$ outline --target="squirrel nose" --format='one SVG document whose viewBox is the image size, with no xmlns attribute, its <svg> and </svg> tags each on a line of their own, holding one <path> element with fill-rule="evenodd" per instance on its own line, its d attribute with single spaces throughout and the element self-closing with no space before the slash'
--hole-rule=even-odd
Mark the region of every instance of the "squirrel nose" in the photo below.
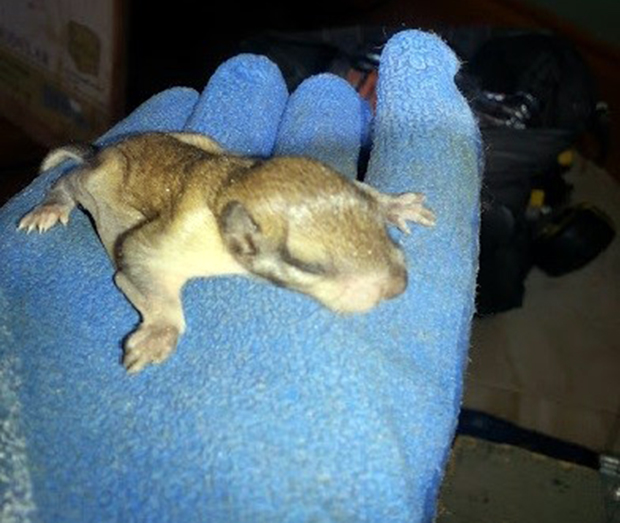
<svg viewBox="0 0 620 523">
<path fill-rule="evenodd" d="M 383 299 L 391 299 L 397 297 L 405 291 L 408 281 L 408 276 L 406 268 L 401 266 L 398 266 L 391 269 L 389 275 L 384 284 L 382 295 Z"/>
</svg>

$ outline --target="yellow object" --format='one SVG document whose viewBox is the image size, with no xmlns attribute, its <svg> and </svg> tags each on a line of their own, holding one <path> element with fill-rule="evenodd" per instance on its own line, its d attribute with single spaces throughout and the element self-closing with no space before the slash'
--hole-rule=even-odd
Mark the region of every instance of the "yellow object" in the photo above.
<svg viewBox="0 0 620 523">
<path fill-rule="evenodd" d="M 558 164 L 564 167 L 568 167 L 571 166 L 574 160 L 574 154 L 572 150 L 567 150 L 565 151 L 564 151 L 558 155 L 557 160 Z"/>
<path fill-rule="evenodd" d="M 545 192 L 540 189 L 535 189 L 531 191 L 529 206 L 532 207 L 539 208 L 543 206 L 545 198 Z"/>
</svg>

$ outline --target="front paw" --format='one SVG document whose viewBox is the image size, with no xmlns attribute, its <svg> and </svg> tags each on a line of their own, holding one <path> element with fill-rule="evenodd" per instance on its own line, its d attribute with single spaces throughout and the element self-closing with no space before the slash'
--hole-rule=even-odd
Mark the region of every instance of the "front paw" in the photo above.
<svg viewBox="0 0 620 523">
<path fill-rule="evenodd" d="M 404 193 L 397 196 L 391 197 L 387 207 L 387 215 L 388 221 L 407 234 L 410 232 L 407 223 L 409 221 L 426 226 L 434 226 L 436 222 L 435 214 L 431 210 L 424 206 L 425 196 L 419 193 Z"/>
<path fill-rule="evenodd" d="M 139 372 L 147 365 L 160 363 L 167 359 L 176 347 L 180 331 L 178 328 L 172 325 L 153 325 L 142 325 L 131 334 L 127 339 L 125 343 L 125 351 L 123 359 L 123 364 L 127 371 L 132 374 Z"/>
<path fill-rule="evenodd" d="M 66 226 L 68 222 L 71 209 L 68 205 L 48 203 L 49 204 L 43 204 L 37 207 L 21 219 L 18 225 L 18 230 L 23 230 L 29 233 L 36 229 L 40 233 L 45 232 L 59 222 Z"/>
</svg>

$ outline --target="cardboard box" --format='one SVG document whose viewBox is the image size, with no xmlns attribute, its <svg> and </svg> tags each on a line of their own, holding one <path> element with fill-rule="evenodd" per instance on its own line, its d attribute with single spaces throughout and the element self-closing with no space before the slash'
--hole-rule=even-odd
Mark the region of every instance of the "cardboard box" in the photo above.
<svg viewBox="0 0 620 523">
<path fill-rule="evenodd" d="M 48 146 L 75 140 L 90 140 L 103 133 L 122 115 L 124 96 L 124 44 L 123 40 L 124 8 L 122 0 L 100 0 L 96 2 L 85 2 L 81 0 L 0 0 L 0 110 L 2 115 L 23 129 L 35 139 Z"/>
</svg>

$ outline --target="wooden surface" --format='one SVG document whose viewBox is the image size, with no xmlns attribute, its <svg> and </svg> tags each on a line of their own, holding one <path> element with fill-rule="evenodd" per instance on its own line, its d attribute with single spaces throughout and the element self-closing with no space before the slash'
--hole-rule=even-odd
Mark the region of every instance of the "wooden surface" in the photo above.
<svg viewBox="0 0 620 523">
<path fill-rule="evenodd" d="M 514 523 L 585 523 L 616 523 L 619 519 L 609 519 L 615 507 L 605 508 L 605 489 L 599 473 L 595 470 L 556 460 L 512 446 L 496 444 L 465 436 L 459 436 L 455 443 L 440 497 L 437 523 L 489 523 L 493 522 Z"/>
</svg>

